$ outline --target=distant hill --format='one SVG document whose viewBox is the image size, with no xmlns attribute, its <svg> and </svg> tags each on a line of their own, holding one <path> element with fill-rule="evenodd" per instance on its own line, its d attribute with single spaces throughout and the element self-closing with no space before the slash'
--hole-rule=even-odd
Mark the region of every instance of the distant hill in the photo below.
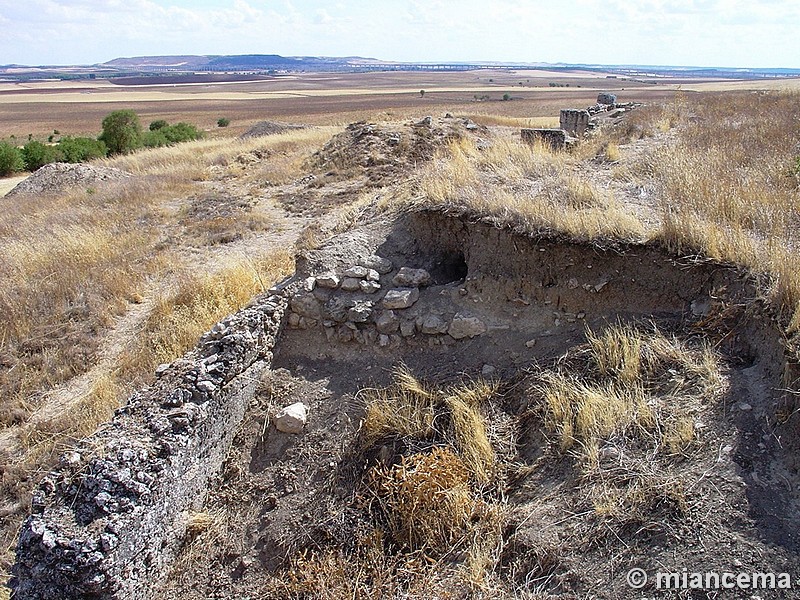
<svg viewBox="0 0 800 600">
<path fill-rule="evenodd" d="M 253 77 L 290 72 L 416 71 L 461 71 L 481 69 L 502 69 L 511 70 L 542 69 L 550 71 L 591 71 L 614 74 L 624 77 L 663 76 L 670 77 L 747 79 L 785 77 L 800 77 L 800 69 L 762 68 L 732 68 L 676 66 L 616 65 L 522 62 L 516 63 L 483 61 L 463 62 L 455 61 L 407 63 L 354 56 L 342 57 L 298 56 L 288 57 L 275 54 L 247 54 L 243 55 L 181 55 L 122 57 L 96 65 L 47 66 L 0 65 L 0 77 L 13 81 L 51 77 L 66 79 L 79 79 L 102 77 L 110 79 L 163 76 L 193 77 L 200 73 L 208 73 L 208 77 L 217 78 L 224 74 L 241 77 Z"/>
<path fill-rule="evenodd" d="M 353 67 L 351 65 L 370 64 L 389 65 L 397 63 L 357 57 L 286 57 L 274 54 L 250 54 L 246 55 L 197 55 L 175 56 L 153 56 L 118 58 L 99 65 L 129 71 L 182 71 L 186 70 L 203 71 L 231 71 L 306 70 L 316 68 L 320 70 L 336 70 Z"/>
</svg>

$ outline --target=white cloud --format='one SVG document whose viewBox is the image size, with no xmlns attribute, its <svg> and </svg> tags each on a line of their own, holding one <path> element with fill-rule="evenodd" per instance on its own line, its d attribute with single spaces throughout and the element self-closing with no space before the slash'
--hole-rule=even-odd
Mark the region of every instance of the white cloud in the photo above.
<svg viewBox="0 0 800 600">
<path fill-rule="evenodd" d="M 559 2 L 522 0 L 389 0 L 378 2 L 363 0 L 333 3 L 305 0 L 0 0 L 0 23 L 4 24 L 0 45 L 0 62 L 43 63 L 98 62 L 121 56 L 152 54 L 201 54 L 276 53 L 290 55 L 362 55 L 401 60 L 483 60 L 642 63 L 800 67 L 800 47 L 794 39 L 800 27 L 800 2 L 784 0 L 581 0 Z"/>
</svg>

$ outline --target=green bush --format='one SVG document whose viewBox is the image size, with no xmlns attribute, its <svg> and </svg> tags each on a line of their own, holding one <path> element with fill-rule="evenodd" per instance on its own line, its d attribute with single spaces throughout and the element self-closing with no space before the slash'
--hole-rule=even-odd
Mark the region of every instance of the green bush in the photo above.
<svg viewBox="0 0 800 600">
<path fill-rule="evenodd" d="M 105 157 L 108 153 L 106 145 L 103 141 L 82 137 L 63 137 L 57 147 L 61 154 L 65 162 L 74 163 L 84 162 L 98 158 Z"/>
<path fill-rule="evenodd" d="M 31 172 L 36 171 L 44 165 L 60 161 L 62 156 L 58 148 L 50 145 L 47 145 L 37 141 L 30 141 L 23 147 L 21 151 L 24 163 L 25 169 Z"/>
<path fill-rule="evenodd" d="M 228 127 L 230 123 L 229 119 L 223 117 L 223 118 L 218 119 L 217 124 L 217 126 L 222 128 L 227 127 Z"/>
<path fill-rule="evenodd" d="M 162 120 L 157 120 L 150 123 L 149 128 L 150 131 L 156 131 L 168 126 L 168 122 L 166 120 L 160 119 Z"/>
<path fill-rule="evenodd" d="M 24 162 L 22 152 L 17 148 L 6 142 L 0 142 L 0 176 L 7 176 L 20 171 L 24 170 Z"/>
<path fill-rule="evenodd" d="M 160 130 L 171 143 L 179 143 L 199 139 L 203 136 L 202 132 L 193 125 L 188 124 L 184 122 L 180 122 L 173 125 L 169 125 L 161 129 Z"/>
<path fill-rule="evenodd" d="M 170 145 L 170 142 L 165 135 L 162 129 L 158 129 L 145 132 L 142 136 L 142 145 L 147 148 L 155 148 Z"/>
<path fill-rule="evenodd" d="M 103 131 L 98 140 L 105 143 L 110 154 L 122 154 L 131 152 L 141 146 L 142 131 L 138 116 L 131 110 L 119 110 L 111 113 L 103 119 L 102 126 Z"/>
<path fill-rule="evenodd" d="M 161 147 L 202 138 L 204 134 L 194 126 L 183 122 L 180 122 L 173 125 L 164 125 L 146 132 L 142 135 L 141 140 L 143 146 L 149 148 Z"/>
</svg>

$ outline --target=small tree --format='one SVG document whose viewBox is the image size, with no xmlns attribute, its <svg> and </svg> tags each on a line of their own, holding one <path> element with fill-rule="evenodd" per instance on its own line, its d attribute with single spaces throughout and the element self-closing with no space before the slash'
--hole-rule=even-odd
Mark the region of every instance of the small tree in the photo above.
<svg viewBox="0 0 800 600">
<path fill-rule="evenodd" d="M 150 131 L 156 131 L 168 126 L 168 122 L 166 120 L 160 119 L 162 120 L 157 120 L 150 123 L 149 128 Z"/>
<path fill-rule="evenodd" d="M 507 101 L 511 100 L 512 97 L 511 96 L 509 93 L 505 93 L 502 98 L 503 101 Z"/>
<path fill-rule="evenodd" d="M 217 124 L 217 126 L 221 128 L 228 127 L 230 123 L 229 119 L 223 117 L 223 118 L 218 119 Z"/>
<path fill-rule="evenodd" d="M 145 132 L 142 136 L 142 143 L 145 148 L 154 148 L 171 145 L 164 132 L 163 128 L 158 130 Z"/>
<path fill-rule="evenodd" d="M 17 148 L 6 142 L 0 142 L 0 176 L 7 176 L 20 171 L 24 170 L 24 161 L 21 151 Z"/>
<path fill-rule="evenodd" d="M 420 93 L 420 97 L 423 98 L 425 94 L 425 90 L 423 89 L 421 89 L 419 93 Z"/>
<path fill-rule="evenodd" d="M 98 139 L 105 143 L 110 154 L 119 154 L 128 153 L 140 147 L 142 131 L 138 116 L 131 110 L 117 110 L 105 117 L 102 123 L 103 132 Z"/>
</svg>

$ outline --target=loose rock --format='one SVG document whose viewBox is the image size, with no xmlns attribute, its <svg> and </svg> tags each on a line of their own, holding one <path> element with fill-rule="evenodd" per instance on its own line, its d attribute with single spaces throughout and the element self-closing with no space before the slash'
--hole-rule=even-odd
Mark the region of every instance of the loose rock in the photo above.
<svg viewBox="0 0 800 600">
<path fill-rule="evenodd" d="M 427 316 L 420 318 L 418 323 L 420 331 L 425 334 L 432 335 L 447 332 L 448 327 L 448 323 L 438 316 L 436 315 L 427 315 Z"/>
<path fill-rule="evenodd" d="M 285 433 L 296 434 L 300 433 L 306 425 L 308 408 L 302 402 L 297 402 L 284 408 L 275 415 L 275 425 L 278 430 Z"/>
<path fill-rule="evenodd" d="M 381 289 L 380 284 L 376 281 L 369 281 L 361 280 L 359 285 L 360 289 L 363 293 L 370 294 L 374 293 Z"/>
<path fill-rule="evenodd" d="M 369 273 L 369 269 L 362 266 L 354 266 L 349 268 L 342 273 L 344 277 L 363 279 L 367 277 Z"/>
<path fill-rule="evenodd" d="M 368 269 L 372 269 L 376 271 L 380 274 L 387 274 L 393 269 L 393 265 L 391 261 L 376 255 L 367 257 L 360 262 L 360 265 Z"/>
<path fill-rule="evenodd" d="M 454 317 L 447 331 L 448 334 L 455 339 L 471 338 L 484 333 L 487 331 L 487 326 L 478 317 L 468 317 L 458 313 Z"/>
<path fill-rule="evenodd" d="M 393 310 L 386 310 L 381 312 L 376 321 L 376 326 L 378 331 L 383 334 L 388 334 L 396 332 L 400 325 L 399 319 Z M 413 334 L 413 323 L 412 325 L 412 336 Z"/>
<path fill-rule="evenodd" d="M 324 274 L 316 277 L 316 284 L 320 287 L 330 289 L 335 289 L 339 287 L 341 280 L 338 275 L 334 274 Z"/>
<path fill-rule="evenodd" d="M 425 269 L 415 269 L 407 267 L 402 267 L 392 280 L 393 284 L 400 287 L 419 287 L 429 284 L 431 280 L 430 274 Z"/>
<path fill-rule="evenodd" d="M 360 291 L 360 285 L 362 280 L 357 278 L 352 277 L 348 277 L 343 279 L 341 283 L 341 288 L 342 290 L 351 292 Z"/>
</svg>

